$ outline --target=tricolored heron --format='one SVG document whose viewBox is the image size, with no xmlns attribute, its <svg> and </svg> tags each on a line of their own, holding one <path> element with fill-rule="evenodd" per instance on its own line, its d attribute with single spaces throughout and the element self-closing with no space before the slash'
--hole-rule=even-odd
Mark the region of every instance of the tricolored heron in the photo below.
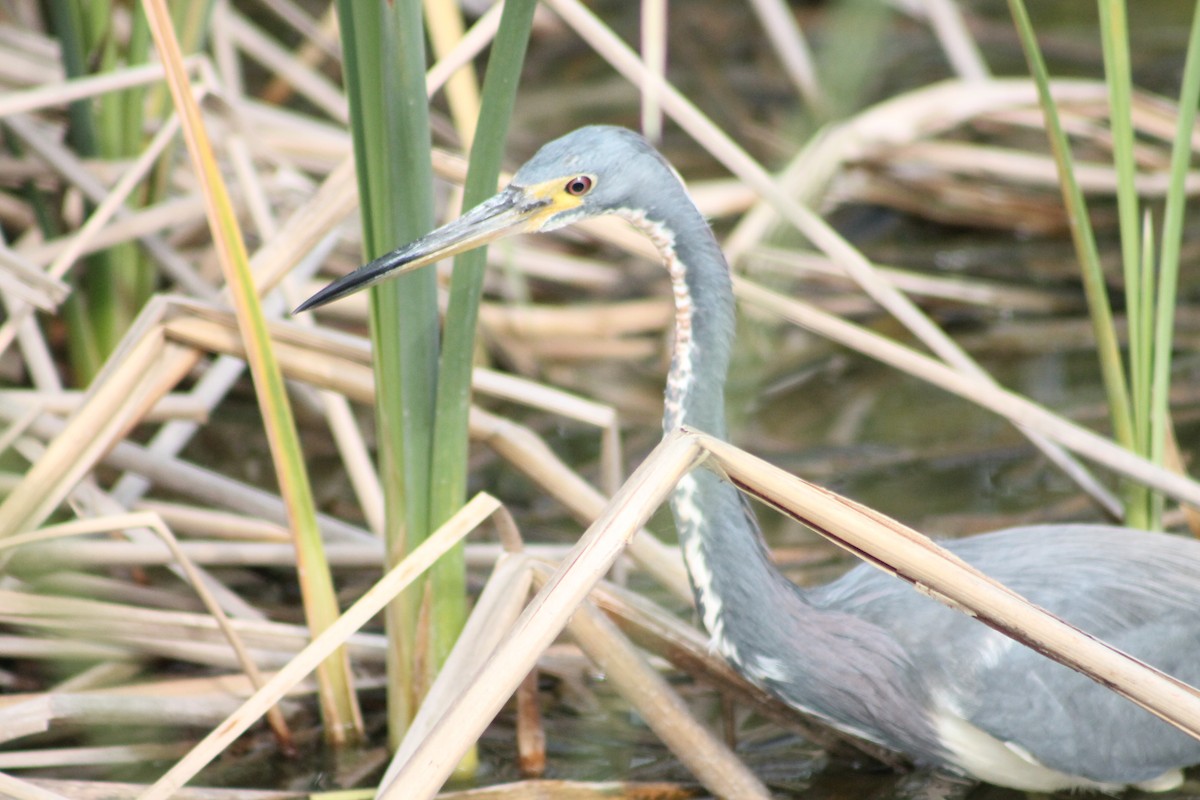
<svg viewBox="0 0 1200 800">
<path fill-rule="evenodd" d="M 1072 787 L 1112 790 L 1129 785 L 1165 790 L 1180 783 L 1183 767 L 1200 763 L 1200 743 L 1113 692 L 915 591 L 902 582 L 864 564 L 827 586 L 801 590 L 773 567 L 752 514 L 735 487 L 704 470 L 681 480 L 671 502 L 698 609 L 715 646 L 743 674 L 782 700 L 839 728 L 905 754 L 917 763 L 938 766 L 996 784 L 1040 792 Z M 670 275 L 675 301 L 673 352 L 665 390 L 664 430 L 684 425 L 725 437 L 724 389 L 734 330 L 734 300 L 727 263 L 708 225 L 672 168 L 643 138 L 623 128 L 584 127 L 544 146 L 514 177 L 509 187 L 449 224 L 338 279 L 302 304 L 297 312 L 322 305 L 395 274 L 418 268 L 515 232 L 549 231 L 586 218 L 615 213 L 645 232 L 658 248 Z M 1200 683 L 1200 541 L 1093 524 L 1014 528 L 943 543 L 964 560 L 1085 631 L 1191 684 Z"/>
</svg>

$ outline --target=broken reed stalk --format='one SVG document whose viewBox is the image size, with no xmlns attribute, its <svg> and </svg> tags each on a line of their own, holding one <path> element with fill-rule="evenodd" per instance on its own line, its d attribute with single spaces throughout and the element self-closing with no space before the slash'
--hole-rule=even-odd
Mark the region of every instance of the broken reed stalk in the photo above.
<svg viewBox="0 0 1200 800">
<path fill-rule="evenodd" d="M 729 748 L 693 716 L 684 701 L 645 659 L 614 623 L 586 599 L 567 623 L 567 630 L 588 657 L 632 706 L 646 723 L 705 787 L 719 797 L 742 798 L 770 798 L 769 791 Z"/>
<path fill-rule="evenodd" d="M 248 699 L 237 711 L 211 732 L 143 794 L 139 800 L 166 800 L 220 754 L 291 688 L 309 674 L 331 653 L 343 646 L 347 637 L 359 629 L 378 613 L 401 591 L 427 571 L 437 559 L 501 507 L 499 501 L 487 494 L 478 494 L 398 565 L 390 570 L 344 613 Z"/>
</svg>

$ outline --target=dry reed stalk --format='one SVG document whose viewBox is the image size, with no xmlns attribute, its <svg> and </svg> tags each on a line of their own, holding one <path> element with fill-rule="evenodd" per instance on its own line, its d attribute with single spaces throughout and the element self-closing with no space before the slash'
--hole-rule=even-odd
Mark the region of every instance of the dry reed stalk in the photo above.
<svg viewBox="0 0 1200 800">
<path fill-rule="evenodd" d="M 969 32 L 960 9 L 952 0 L 918 0 L 928 18 L 947 58 L 959 78 L 978 84 L 990 79 L 991 75 L 976 42 Z"/>
<path fill-rule="evenodd" d="M 392 778 L 393 798 L 402 787 L 405 798 L 419 799 L 432 797 L 464 754 L 533 667 L 539 654 L 554 640 L 592 586 L 596 584 L 653 511 L 663 502 L 676 481 L 696 464 L 701 455 L 693 439 L 677 436 L 667 437 L 639 467 L 573 549 L 573 553 L 525 609 L 509 635 L 499 645 L 473 679 Z"/>
<path fill-rule="evenodd" d="M 649 0 L 640 5 L 640 51 L 648 69 L 661 79 L 666 73 L 668 56 L 667 51 L 668 8 L 665 0 Z M 655 147 L 662 143 L 663 115 L 655 82 L 643 88 L 640 94 L 640 112 L 641 132 Z"/>
<path fill-rule="evenodd" d="M 244 699 L 252 695 L 255 689 L 244 674 L 233 672 L 197 677 L 155 679 L 130 683 L 122 680 L 120 675 L 114 685 L 70 690 L 60 685 L 61 692 L 66 694 L 121 697 L 126 696 L 157 698 L 160 703 L 170 703 L 176 698 L 191 698 L 201 700 L 207 697 L 227 697 Z M 46 692 L 31 692 L 0 695 L 0 709 L 45 697 Z M 315 693 L 316 689 L 315 681 L 307 680 L 295 685 L 285 696 L 298 697 Z M 135 671 L 139 668 L 137 664 L 119 664 L 115 666 Z M 263 673 L 268 680 L 274 673 Z"/>
<path fill-rule="evenodd" d="M 444 89 L 454 126 L 464 152 L 470 152 L 475 136 L 475 128 L 480 110 L 480 89 L 473 62 L 468 59 L 446 78 Z M 425 25 L 432 50 L 437 60 L 443 60 L 464 39 L 464 23 L 461 9 L 455 4 L 441 3 L 434 0 L 426 0 L 423 4 Z"/>
<path fill-rule="evenodd" d="M 29 781 L 32 785 L 49 790 L 58 790 L 71 800 L 135 800 L 145 788 L 142 784 L 105 781 L 94 781 L 36 778 Z M 233 789 L 201 787 L 183 789 L 174 795 L 173 800 L 310 800 L 314 795 L 307 791 Z"/>
<path fill-rule="evenodd" d="M 228 540 L 237 540 L 279 543 L 288 543 L 291 537 L 283 526 L 263 520 L 242 515 L 219 511 L 211 508 L 158 500 L 142 500 L 137 505 L 137 510 L 154 513 L 173 531 L 180 536 L 197 535 Z"/>
<path fill-rule="evenodd" d="M 135 726 L 210 727 L 225 719 L 238 705 L 237 698 L 221 695 L 174 698 L 166 705 L 161 697 L 126 694 L 119 696 L 85 693 L 80 694 L 48 693 L 0 709 L 0 742 L 8 742 L 53 730 L 57 726 Z"/>
<path fill-rule="evenodd" d="M 1031 189 L 1052 192 L 1058 187 L 1055 164 L 1052 157 L 998 146 L 951 141 L 917 141 L 895 147 L 875 163 L 903 163 L 906 170 L 944 175 L 951 179 L 960 177 L 974 183 L 984 182 L 981 192 L 989 195 L 1005 183 L 1027 191 Z M 1107 163 L 1076 161 L 1074 165 L 1076 180 L 1085 192 L 1115 194 L 1117 187 L 1116 169 Z M 1171 181 L 1169 175 L 1163 173 L 1140 173 L 1134 180 L 1140 196 L 1163 198 Z M 1200 172 L 1191 171 L 1184 182 L 1189 194 L 1195 194 L 1200 187 Z"/>
<path fill-rule="evenodd" d="M 691 800 L 697 796 L 692 787 L 672 783 L 658 782 L 611 781 L 591 782 L 560 780 L 524 780 L 511 783 L 465 790 L 441 792 L 437 795 L 438 800 L 559 800 L 609 800 L 616 797 L 622 800 Z"/>
<path fill-rule="evenodd" d="M 222 4 L 220 16 L 214 16 L 213 36 L 220 34 L 230 37 L 228 46 L 236 49 L 246 58 L 256 61 L 269 73 L 283 78 L 299 94 L 338 123 L 347 124 L 349 120 L 348 103 L 341 88 L 328 79 L 325 75 L 299 60 L 290 52 L 228 4 Z M 223 70 L 224 84 L 237 85 L 228 78 L 235 72 Z"/>
<path fill-rule="evenodd" d="M 36 87 L 28 90 L 7 92 L 0 96 L 0 119 L 36 111 L 127 89 L 161 82 L 165 76 L 161 64 L 153 63 L 115 69 L 103 73 Z M 189 72 L 194 71 L 203 60 L 200 56 L 185 59 L 185 67 Z"/>
<path fill-rule="evenodd" d="M 4 606 L 0 618 L 29 628 L 63 632 L 76 639 L 94 639 L 107 643 L 158 643 L 163 647 L 182 648 L 195 643 L 198 653 L 218 651 L 208 646 L 231 638 L 239 642 L 239 649 L 244 652 L 252 649 L 269 654 L 277 660 L 290 658 L 309 641 L 310 633 L 304 626 L 250 619 L 226 620 L 223 631 L 215 618 L 197 613 L 156 609 L 74 597 L 53 597 L 11 590 L 0 590 Z M 348 641 L 356 656 L 366 661 L 379 662 L 382 658 L 383 639 L 378 635 L 359 634 Z M 238 664 L 238 659 L 226 659 L 223 663 Z M 246 669 L 247 674 L 256 674 L 258 670 Z"/>
<path fill-rule="evenodd" d="M 546 767 L 546 736 L 539 704 L 538 670 L 534 668 L 519 685 L 516 694 L 516 744 L 518 759 L 518 768 L 522 776 L 528 778 L 538 778 L 544 775 Z"/>
<path fill-rule="evenodd" d="M 4 401 L 37 412 L 66 416 L 75 413 L 87 399 L 87 394 L 81 390 L 65 389 L 58 391 L 51 391 L 15 389 L 3 389 Z M 172 392 L 161 397 L 146 413 L 143 422 L 162 422 L 172 420 L 208 421 L 210 409 L 188 393 Z"/>
<path fill-rule="evenodd" d="M 661 332 L 673 321 L 673 308 L 668 298 L 653 298 L 609 303 L 597 303 L 571 307 L 534 305 L 484 304 L 482 311 L 482 319 L 490 334 L 534 340 L 550 338 L 606 338 Z"/>
<path fill-rule="evenodd" d="M 140 763 L 173 759 L 186 753 L 187 743 L 142 744 L 30 749 L 0 754 L 0 769 L 38 769 Z"/>
<path fill-rule="evenodd" d="M 946 277 L 884 266 L 877 264 L 875 268 L 899 289 L 916 296 L 990 308 L 1001 308 L 1020 314 L 1059 314 L 1080 309 L 1081 301 L 1077 297 L 1060 292 L 956 276 Z M 851 281 L 838 266 L 826 257 L 815 253 L 760 246 L 748 252 L 747 257 L 753 261 L 753 267 L 743 272 L 758 274 L 768 270 L 792 277 L 815 279 L 835 286 L 847 286 Z"/>
<path fill-rule="evenodd" d="M 341 54 L 337 38 L 336 9 L 331 5 L 326 8 L 319 21 L 314 19 L 296 5 L 280 0 L 266 0 L 263 5 L 270 9 L 282 20 L 290 25 L 301 38 L 297 51 L 292 57 L 299 63 L 310 69 L 319 69 L 324 61 L 340 62 Z M 261 99 L 265 102 L 277 105 L 286 105 L 292 93 L 292 87 L 280 76 L 271 76 L 270 81 L 261 94 Z"/>
<path fill-rule="evenodd" d="M 42 311 L 51 311 L 66 298 L 70 290 L 67 284 L 60 279 L 42 272 L 25 254 L 14 251 L 5 243 L 0 243 L 0 290 L 6 294 L 30 304 Z"/>
<path fill-rule="evenodd" d="M 117 566 L 137 567 L 168 566 L 174 562 L 170 551 L 158 543 L 146 544 L 125 541 L 91 540 L 67 544 L 59 543 L 29 544 L 13 555 L 9 565 L 12 570 L 34 575 L 68 569 L 81 569 Z M 204 567 L 295 567 L 295 550 L 285 543 L 242 541 L 219 538 L 214 540 L 189 540 L 180 543 L 179 548 L 193 564 Z M 378 568 L 383 556 L 383 546 L 377 541 L 352 541 L 340 540 L 327 544 L 329 564 L 340 569 L 370 570 Z M 468 565 L 476 568 L 489 567 L 495 564 L 503 551 L 502 545 L 487 543 L 468 543 L 466 553 Z M 569 553 L 569 546 L 564 544 L 531 544 L 524 548 L 533 558 L 558 563 Z M 623 569 L 631 564 L 623 563 Z"/>
<path fill-rule="evenodd" d="M 604 673 L 606 677 L 639 714 L 646 723 L 705 787 L 719 797 L 740 798 L 770 798 L 769 791 L 726 745 L 693 717 L 686 704 L 670 686 L 644 659 L 613 623 L 585 599 L 567 624 L 567 630 L 588 656 Z"/>
<path fill-rule="evenodd" d="M 662 354 L 662 343 L 641 338 L 600 340 L 588 338 L 572 339 L 518 339 L 497 337 L 496 344 L 511 354 L 520 355 L 525 363 L 555 362 L 567 364 L 609 361 L 626 363 L 644 361 Z"/>
<path fill-rule="evenodd" d="M 141 800 L 163 800 L 170 797 L 208 763 L 217 756 L 293 686 L 310 673 L 332 652 L 342 646 L 347 637 L 376 615 L 398 593 L 430 567 L 450 548 L 500 508 L 499 501 L 480 493 L 420 545 L 403 561 L 387 573 L 331 625 L 319 635 L 236 711 L 141 795 Z"/>
<path fill-rule="evenodd" d="M 64 796 L 52 791 L 13 777 L 5 773 L 0 773 L 0 791 L 14 800 L 67 800 Z"/>
<path fill-rule="evenodd" d="M 159 566 L 172 564 L 173 555 L 161 545 L 116 541 L 85 541 L 68 544 L 49 543 L 27 546 L 13 555 L 10 563 L 11 569 L 26 572 L 72 568 L 115 566 Z M 207 567 L 295 567 L 295 553 L 290 544 L 218 541 L 187 541 L 180 543 L 180 550 L 194 563 Z M 343 542 L 328 543 L 328 559 L 331 565 L 341 568 L 360 569 L 378 568 L 384 550 L 380 542 Z"/>
<path fill-rule="evenodd" d="M 817 76 L 811 52 L 795 15 L 788 5 L 780 0 L 753 0 L 750 4 L 789 78 L 795 86 L 800 97 L 805 101 L 816 116 L 825 117 L 828 111 L 828 100 Z"/>
<path fill-rule="evenodd" d="M 1200 499 L 1200 483 L 1159 466 L 1123 448 L 1106 438 L 1058 416 L 1032 401 L 996 386 L 991 380 L 965 375 L 930 357 L 826 313 L 809 304 L 782 296 L 740 278 L 735 278 L 735 290 L 741 298 L 781 316 L 826 338 L 869 355 L 941 388 L 964 397 L 1007 418 L 1015 424 L 1032 429 L 1096 463 L 1160 491 L 1178 500 L 1195 503 Z"/>
<path fill-rule="evenodd" d="M 442 718 L 450 706 L 515 623 L 527 603 L 532 582 L 529 556 L 522 552 L 508 552 L 498 561 L 465 625 L 462 633 L 425 696 L 380 783 L 385 786 L 391 782 L 399 766 L 405 763 L 428 733 Z"/>
</svg>

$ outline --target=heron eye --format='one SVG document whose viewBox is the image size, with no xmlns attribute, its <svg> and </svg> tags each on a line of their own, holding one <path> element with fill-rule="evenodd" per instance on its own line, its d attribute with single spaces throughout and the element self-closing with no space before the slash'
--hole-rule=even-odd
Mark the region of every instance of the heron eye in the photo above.
<svg viewBox="0 0 1200 800">
<path fill-rule="evenodd" d="M 572 178 L 565 186 L 565 191 L 569 194 L 575 196 L 582 196 L 590 192 L 593 186 L 593 180 L 589 176 L 583 175 Z"/>
</svg>

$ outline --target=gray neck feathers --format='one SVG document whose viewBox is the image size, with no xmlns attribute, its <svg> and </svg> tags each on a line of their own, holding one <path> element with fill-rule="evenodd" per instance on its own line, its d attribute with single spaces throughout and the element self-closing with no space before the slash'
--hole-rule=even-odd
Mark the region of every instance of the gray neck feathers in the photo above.
<svg viewBox="0 0 1200 800">
<path fill-rule="evenodd" d="M 672 358 L 664 400 L 664 431 L 669 434 L 683 425 L 726 439 L 724 391 L 735 327 L 733 294 L 728 266 L 707 224 L 681 187 L 679 202 L 668 204 L 669 211 L 620 212 L 654 241 L 671 276 L 676 311 Z M 774 569 L 756 524 L 735 487 L 702 467 L 681 481 L 670 501 L 700 613 L 717 649 L 734 663 L 745 664 L 754 658 L 757 643 L 743 639 L 742 632 L 761 629 L 760 621 L 780 608 L 781 593 L 792 594 L 796 590 Z"/>
</svg>

